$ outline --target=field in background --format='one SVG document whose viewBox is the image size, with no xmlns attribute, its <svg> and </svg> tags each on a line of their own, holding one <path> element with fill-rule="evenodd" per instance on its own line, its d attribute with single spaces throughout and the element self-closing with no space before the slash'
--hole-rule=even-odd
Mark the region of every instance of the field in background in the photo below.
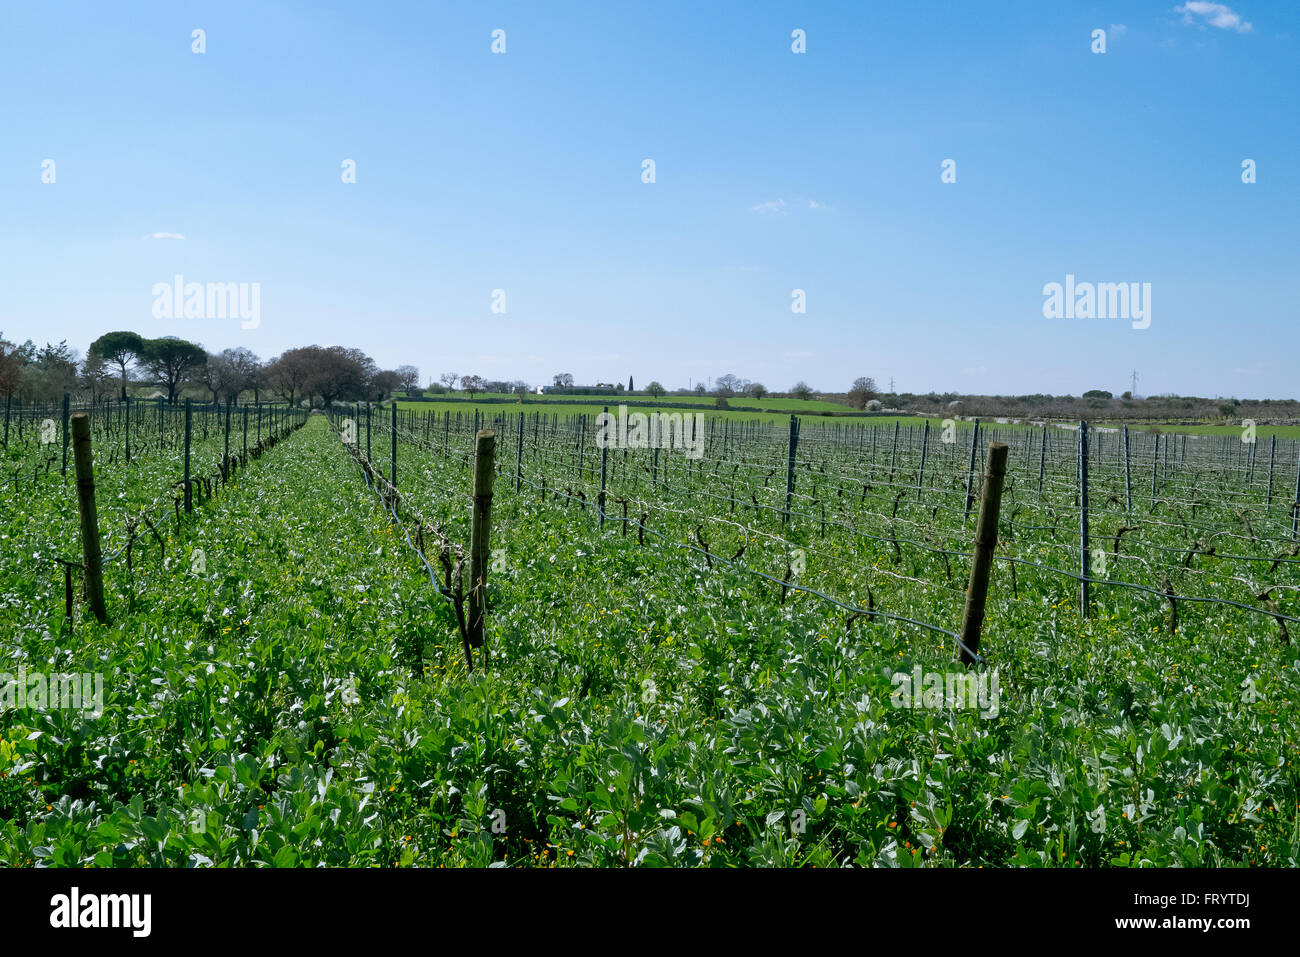
<svg viewBox="0 0 1300 957">
<path fill-rule="evenodd" d="M 620 404 L 645 402 L 650 404 L 628 404 L 628 412 L 648 413 L 654 411 L 685 413 L 691 410 L 652 403 L 648 397 L 634 397 L 528 396 L 524 402 L 436 401 L 397 401 L 403 411 L 472 414 L 476 410 L 489 419 L 499 415 L 541 411 L 558 416 L 581 415 L 593 417 L 607 409 L 616 414 Z M 941 427 L 945 417 L 903 414 L 849 415 L 850 409 L 837 403 L 814 400 L 763 399 L 759 400 L 734 400 L 733 405 L 758 404 L 769 408 L 797 410 L 801 419 L 809 422 L 840 423 L 851 429 L 863 423 L 874 426 L 899 424 L 919 427 L 928 419 L 933 430 Z M 669 401 L 695 404 L 706 417 L 714 415 L 737 421 L 775 423 L 789 421 L 787 412 L 751 412 L 717 408 L 712 397 L 674 397 Z M 1150 432 L 1154 427 L 1165 433 L 1222 437 L 1241 436 L 1241 425 L 1182 425 L 1174 423 L 1129 424 L 1130 432 Z M 1267 439 L 1275 436 L 1280 440 L 1300 439 L 1300 426 L 1260 426 L 1256 430 L 1257 437 Z M 1000 422 L 996 419 L 981 419 L 982 424 L 999 429 L 1015 430 L 1041 428 L 1030 420 Z M 1100 420 L 1089 420 L 1090 427 L 1120 429 L 1123 425 Z M 965 430 L 973 427 L 972 421 L 965 417 L 954 420 L 957 428 Z M 826 416 L 822 411 L 833 411 L 841 414 Z M 1053 426 L 1076 424 L 1052 422 Z"/>
</svg>

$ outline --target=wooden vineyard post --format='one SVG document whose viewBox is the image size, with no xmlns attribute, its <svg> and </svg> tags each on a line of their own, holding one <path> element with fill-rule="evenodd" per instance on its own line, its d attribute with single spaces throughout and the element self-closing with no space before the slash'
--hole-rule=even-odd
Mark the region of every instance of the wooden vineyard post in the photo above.
<svg viewBox="0 0 1300 957">
<path fill-rule="evenodd" d="M 125 419 L 125 427 L 124 431 L 125 441 L 125 461 L 128 466 L 131 462 L 130 429 L 131 425 L 130 408 L 130 396 L 124 398 L 125 407 L 124 411 Z"/>
<path fill-rule="evenodd" d="M 585 417 L 579 417 L 579 425 L 580 429 L 576 467 L 575 482 L 580 485 L 583 480 L 583 469 L 585 446 Z M 608 413 L 608 407 L 605 407 L 605 412 Z"/>
<path fill-rule="evenodd" d="M 900 425 L 896 420 L 894 433 L 889 476 L 888 482 L 892 483 L 893 476 L 897 458 L 897 449 Z"/>
<path fill-rule="evenodd" d="M 605 520 L 605 512 L 608 452 L 608 441 L 603 441 L 601 445 L 601 464 L 600 487 L 598 498 L 599 526 L 602 531 Z M 604 409 L 606 425 L 606 436 L 608 433 L 608 425 L 609 421 L 608 405 Z M 579 474 L 581 478 L 581 465 Z"/>
<path fill-rule="evenodd" d="M 184 446 L 184 504 L 187 515 L 192 513 L 192 493 L 190 481 L 191 469 L 192 408 L 190 398 L 185 399 Z"/>
<path fill-rule="evenodd" d="M 920 468 L 918 479 L 917 492 L 917 502 L 920 503 L 923 489 L 927 449 L 928 445 L 929 422 L 927 418 L 925 423 L 922 441 Z"/>
<path fill-rule="evenodd" d="M 470 647 L 481 647 L 484 642 L 486 607 L 486 578 L 488 565 L 492 488 L 495 471 L 495 433 L 489 430 L 481 430 L 476 434 L 470 555 L 471 587 L 467 641 Z"/>
<path fill-rule="evenodd" d="M 1266 499 L 1266 506 L 1271 505 L 1271 497 L 1273 481 L 1275 457 L 1277 438 L 1275 433 L 1271 439 L 1269 465 Z M 1184 443 L 1184 457 L 1185 455 L 1185 441 Z"/>
<path fill-rule="evenodd" d="M 1292 526 L 1291 533 L 1293 540 L 1297 537 L 1297 523 L 1300 518 L 1300 457 L 1298 457 L 1297 463 L 1296 486 L 1292 504 Z"/>
<path fill-rule="evenodd" d="M 1086 619 L 1089 614 L 1089 580 L 1090 576 L 1088 474 L 1088 429 L 1086 421 L 1080 421 L 1078 454 L 1079 458 L 1080 514 L 1080 568 L 1081 576 L 1080 585 L 1081 617 Z"/>
<path fill-rule="evenodd" d="M 397 487 L 397 435 L 398 411 L 395 397 L 392 403 L 392 410 L 391 423 L 392 427 L 391 446 L 391 475 L 390 482 L 394 489 Z"/>
<path fill-rule="evenodd" d="M 1125 468 L 1126 504 L 1126 512 L 1132 509 L 1130 471 L 1129 440 L 1128 428 L 1124 425 L 1123 430 L 1124 464 Z"/>
<path fill-rule="evenodd" d="M 1154 510 L 1157 487 L 1157 481 L 1159 473 L 1159 461 L 1160 435 L 1158 432 L 1154 438 L 1154 452 L 1152 478 L 1151 501 L 1152 510 Z"/>
<path fill-rule="evenodd" d="M 979 435 L 979 420 L 975 418 L 972 439 L 965 500 L 964 522 L 968 519 L 973 499 L 972 493 L 973 487 L 976 453 Z"/>
<path fill-rule="evenodd" d="M 785 506 L 783 514 L 783 524 L 789 521 L 792 498 L 795 482 L 795 467 L 796 453 L 800 429 L 800 423 L 798 417 L 792 414 L 790 418 L 787 472 L 787 484 Z"/>
<path fill-rule="evenodd" d="M 232 402 L 232 397 L 228 396 L 225 413 L 224 434 L 224 448 L 222 464 L 222 480 L 225 485 L 229 480 L 230 448 L 230 437 Z"/>
<path fill-rule="evenodd" d="M 516 452 L 516 474 L 515 490 L 518 494 L 521 488 L 522 474 L 522 450 L 524 438 L 524 421 L 525 417 L 522 412 L 519 417 L 519 422 Z"/>
<path fill-rule="evenodd" d="M 64 392 L 62 403 L 62 475 L 66 475 L 68 460 L 68 456 L 70 435 L 69 431 L 70 417 L 70 394 Z"/>
<path fill-rule="evenodd" d="M 973 561 L 960 632 L 959 659 L 964 664 L 971 664 L 979 646 L 994 549 L 997 542 L 997 526 L 1009 447 L 1002 443 L 991 443 L 988 458 L 975 534 Z"/>
<path fill-rule="evenodd" d="M 70 419 L 75 434 L 74 453 L 77 492 L 80 516 L 85 586 L 92 613 L 100 623 L 108 623 L 103 590 L 101 555 L 95 496 L 90 421 L 86 413 L 80 412 Z"/>
<path fill-rule="evenodd" d="M 249 417 L 247 404 L 243 408 L 243 417 L 242 430 L 243 434 L 241 462 L 241 468 L 247 464 L 248 446 L 248 421 Z"/>
<path fill-rule="evenodd" d="M 1046 446 L 1047 442 L 1047 426 L 1044 424 L 1042 432 L 1040 450 L 1040 456 L 1038 480 L 1038 493 L 1041 498 L 1042 490 L 1044 474 Z"/>
</svg>

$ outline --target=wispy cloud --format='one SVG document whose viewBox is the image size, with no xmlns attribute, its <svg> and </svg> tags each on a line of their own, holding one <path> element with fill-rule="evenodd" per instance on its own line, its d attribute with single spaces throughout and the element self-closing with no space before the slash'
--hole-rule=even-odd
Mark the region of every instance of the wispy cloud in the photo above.
<svg viewBox="0 0 1300 957">
<path fill-rule="evenodd" d="M 182 234 L 166 232 L 156 232 L 147 235 L 141 238 L 148 240 L 184 240 L 185 238 Z"/>
<path fill-rule="evenodd" d="M 1253 26 L 1227 5 L 1207 0 L 1189 0 L 1185 3 L 1175 8 L 1175 12 L 1183 13 L 1183 24 L 1202 26 L 1211 26 L 1222 29 L 1234 30 L 1240 33 L 1248 33 L 1253 31 Z"/>
<path fill-rule="evenodd" d="M 816 354 L 811 351 L 789 351 L 781 353 L 783 358 L 808 358 L 812 357 Z"/>
<path fill-rule="evenodd" d="M 1127 32 L 1127 26 L 1124 24 L 1110 24 L 1109 29 L 1109 36 L 1120 36 Z"/>
<path fill-rule="evenodd" d="M 760 203 L 752 207 L 752 211 L 762 214 L 767 214 L 784 213 L 786 210 L 786 202 L 782 199 Z"/>
</svg>

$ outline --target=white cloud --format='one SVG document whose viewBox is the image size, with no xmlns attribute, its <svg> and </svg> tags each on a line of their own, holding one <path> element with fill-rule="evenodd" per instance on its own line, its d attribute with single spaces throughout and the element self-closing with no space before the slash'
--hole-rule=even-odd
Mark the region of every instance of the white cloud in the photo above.
<svg viewBox="0 0 1300 957">
<path fill-rule="evenodd" d="M 1187 0 L 1189 1 L 1175 8 L 1175 12 L 1183 13 L 1183 24 L 1203 26 L 1207 25 L 1223 29 L 1230 29 L 1242 33 L 1253 32 L 1253 26 L 1227 5 L 1207 0 Z"/>
<path fill-rule="evenodd" d="M 1110 24 L 1109 29 L 1109 34 L 1112 36 L 1120 36 L 1127 32 L 1127 26 L 1124 24 Z"/>
<path fill-rule="evenodd" d="M 786 210 L 786 202 L 782 199 L 765 202 L 755 205 L 752 210 L 759 213 L 769 214 L 774 213 L 784 213 Z"/>
<path fill-rule="evenodd" d="M 156 232 L 142 237 L 143 239 L 162 240 L 184 240 L 185 238 L 182 234 L 166 232 Z"/>
</svg>

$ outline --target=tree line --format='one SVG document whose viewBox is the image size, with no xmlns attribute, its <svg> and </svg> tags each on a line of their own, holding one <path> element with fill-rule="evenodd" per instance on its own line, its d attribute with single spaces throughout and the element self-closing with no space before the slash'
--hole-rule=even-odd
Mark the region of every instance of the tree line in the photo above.
<svg viewBox="0 0 1300 957">
<path fill-rule="evenodd" d="M 216 402 L 251 393 L 255 402 L 266 396 L 290 403 L 327 404 L 337 401 L 383 400 L 398 390 L 419 393 L 419 370 L 410 364 L 383 371 L 368 355 L 356 348 L 312 345 L 290 349 L 266 362 L 247 348 L 234 348 L 211 354 L 200 344 L 173 336 L 149 339 L 129 331 L 113 331 L 96 338 L 83 356 L 63 341 L 38 348 L 30 339 L 19 346 L 0 336 L 0 396 L 17 396 L 31 402 L 54 402 L 67 393 L 94 399 L 125 398 L 141 388 L 155 387 L 171 404 L 188 392 Z"/>
</svg>

